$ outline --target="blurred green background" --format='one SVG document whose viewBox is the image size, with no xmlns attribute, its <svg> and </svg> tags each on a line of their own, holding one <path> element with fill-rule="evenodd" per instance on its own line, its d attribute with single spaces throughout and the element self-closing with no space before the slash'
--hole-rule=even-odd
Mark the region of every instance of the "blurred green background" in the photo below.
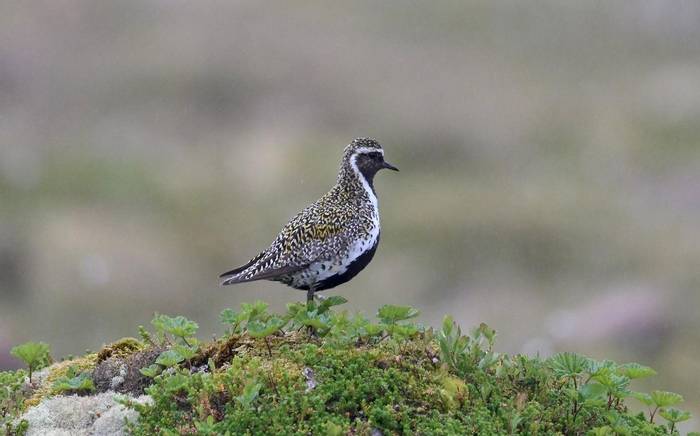
<svg viewBox="0 0 700 436">
<path fill-rule="evenodd" d="M 374 136 L 384 145 L 388 160 L 401 168 L 401 173 L 380 173 L 377 182 L 383 221 L 382 245 L 371 266 L 349 284 L 329 292 L 350 298 L 349 308 L 373 313 L 380 304 L 411 304 L 421 309 L 423 322 L 435 325 L 448 312 L 466 326 L 487 322 L 499 331 L 501 351 L 549 354 L 562 349 L 650 365 L 661 373 L 645 387 L 675 390 L 687 397 L 686 408 L 700 412 L 700 1 L 550 1 L 340 2 L 122 1 L 61 0 L 32 2 L 11 0 L 0 3 L 0 369 L 18 365 L 9 356 L 10 346 L 30 339 L 48 341 L 58 357 L 100 347 L 103 342 L 134 334 L 156 311 L 195 318 L 206 335 L 221 331 L 219 311 L 261 298 L 279 309 L 305 294 L 268 281 L 220 289 L 216 275 L 248 260 L 271 241 L 286 220 L 326 191 L 334 183 L 343 147 L 355 136 Z"/>
</svg>

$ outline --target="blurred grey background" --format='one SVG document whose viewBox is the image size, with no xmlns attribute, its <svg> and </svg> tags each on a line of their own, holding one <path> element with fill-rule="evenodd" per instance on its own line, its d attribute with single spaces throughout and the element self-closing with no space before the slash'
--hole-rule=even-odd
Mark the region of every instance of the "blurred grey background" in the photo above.
<svg viewBox="0 0 700 436">
<path fill-rule="evenodd" d="M 354 281 L 329 293 L 348 297 L 348 308 L 372 314 L 380 304 L 410 304 L 422 309 L 422 322 L 435 325 L 449 312 L 466 327 L 486 321 L 500 332 L 499 350 L 547 355 L 562 349 L 653 366 L 661 375 L 638 388 L 662 388 L 683 393 L 687 407 L 700 416 L 700 56 L 700 1 L 598 1 L 296 2 L 168 1 L 8 0 L 0 3 L 0 369 L 18 365 L 9 355 L 10 346 L 28 340 L 46 340 L 57 356 L 76 354 L 130 334 L 157 312 L 185 315 L 200 322 L 202 338 L 222 330 L 217 317 L 222 309 L 261 298 L 278 310 L 305 295 L 268 281 L 220 289 L 216 275 L 248 260 L 273 239 L 282 224 L 334 184 L 343 147 L 355 136 L 376 136 L 385 147 L 388 160 L 401 168 L 401 173 L 381 173 L 377 181 L 383 224 L 383 243 L 373 263 Z"/>
</svg>

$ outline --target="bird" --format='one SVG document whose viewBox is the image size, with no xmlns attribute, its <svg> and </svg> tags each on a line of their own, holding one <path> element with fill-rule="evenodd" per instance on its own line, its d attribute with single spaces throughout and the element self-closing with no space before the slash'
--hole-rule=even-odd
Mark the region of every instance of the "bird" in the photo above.
<svg viewBox="0 0 700 436">
<path fill-rule="evenodd" d="M 362 137 L 355 139 L 345 147 L 336 183 L 326 194 L 292 218 L 283 228 L 268 248 L 264 250 L 245 264 L 220 275 L 222 286 L 263 280 L 276 281 L 296 289 L 307 291 L 307 305 L 314 300 L 315 293 L 336 287 L 351 280 L 371 262 L 378 247 L 381 232 L 378 201 L 374 185 L 375 175 L 382 169 L 400 171 L 384 159 L 384 150 L 376 139 Z"/>
</svg>

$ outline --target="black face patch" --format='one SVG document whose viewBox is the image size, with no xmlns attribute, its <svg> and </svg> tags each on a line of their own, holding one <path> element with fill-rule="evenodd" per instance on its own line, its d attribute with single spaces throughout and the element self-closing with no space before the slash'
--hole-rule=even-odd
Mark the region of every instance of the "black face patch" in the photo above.
<svg viewBox="0 0 700 436">
<path fill-rule="evenodd" d="M 379 170 L 383 168 L 384 163 L 384 159 L 382 154 L 378 152 L 372 152 L 368 153 L 362 153 L 357 155 L 355 161 L 359 171 L 365 178 L 369 184 L 373 187 L 373 181 L 374 177 Z"/>
<path fill-rule="evenodd" d="M 383 155 L 377 152 L 371 152 L 369 153 L 362 153 L 357 155 L 356 160 L 357 165 L 359 170 L 375 168 L 378 170 L 382 168 L 384 162 Z"/>
</svg>

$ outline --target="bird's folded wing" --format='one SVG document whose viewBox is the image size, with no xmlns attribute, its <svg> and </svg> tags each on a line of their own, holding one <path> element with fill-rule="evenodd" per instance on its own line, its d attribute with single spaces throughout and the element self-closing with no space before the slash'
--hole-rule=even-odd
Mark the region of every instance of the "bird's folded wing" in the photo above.
<svg viewBox="0 0 700 436">
<path fill-rule="evenodd" d="M 254 272 L 251 274 L 245 274 L 247 268 L 232 274 L 224 274 L 220 277 L 224 279 L 221 285 L 228 285 L 269 279 L 289 274 L 292 274 L 308 266 L 309 265 L 286 265 L 278 268 L 270 268 Z M 250 264 L 249 268 L 255 266 Z"/>
<path fill-rule="evenodd" d="M 308 263 L 307 265 L 288 265 L 259 272 L 254 275 L 249 281 L 258 280 L 263 280 L 270 279 L 294 273 L 308 267 Z"/>
<path fill-rule="evenodd" d="M 312 206 L 293 218 L 284 228 L 269 248 L 244 265 L 221 275 L 224 280 L 223 285 L 270 279 L 291 274 L 306 268 L 311 264 L 319 260 L 333 258 L 339 249 L 346 241 L 343 226 L 333 222 L 327 214 Z"/>
</svg>

